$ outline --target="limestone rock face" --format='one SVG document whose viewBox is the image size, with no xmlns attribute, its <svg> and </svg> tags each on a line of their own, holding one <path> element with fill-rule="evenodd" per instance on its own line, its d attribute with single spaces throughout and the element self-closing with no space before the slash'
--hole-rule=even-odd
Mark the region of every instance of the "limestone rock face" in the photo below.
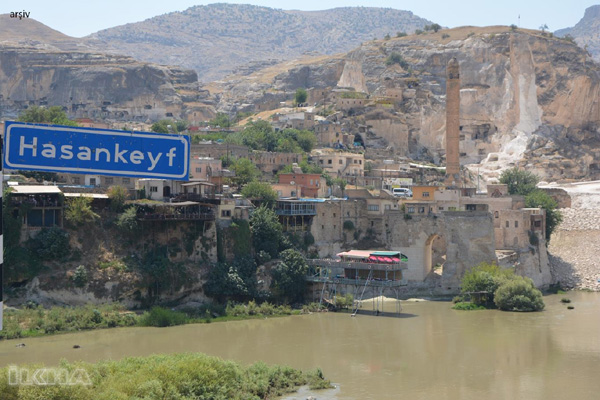
<svg viewBox="0 0 600 400">
<path fill-rule="evenodd" d="M 365 91 L 371 98 L 363 112 L 376 142 L 384 141 L 400 155 L 444 164 L 445 151 L 446 63 L 455 56 L 460 66 L 460 165 L 469 165 L 487 178 L 497 177 L 503 169 L 516 165 L 527 167 L 540 175 L 544 180 L 575 179 L 599 179 L 600 164 L 594 160 L 600 156 L 597 126 L 600 118 L 598 97 L 600 92 L 600 68 L 585 51 L 570 42 L 535 31 L 511 30 L 505 26 L 484 28 L 465 27 L 427 34 L 367 42 L 344 56 L 317 60 L 297 66 L 279 66 L 284 70 L 269 82 L 273 90 L 285 93 L 295 90 L 300 82 L 292 78 L 304 71 L 304 87 L 324 88 L 353 86 L 357 91 Z M 389 89 L 403 93 L 384 118 L 390 121 L 377 123 L 367 116 Z M 232 93 L 238 87 L 248 89 L 252 80 L 243 80 L 231 85 Z M 395 63 L 390 61 L 393 54 L 402 56 L 403 63 Z M 382 133 L 382 128 L 387 125 L 391 130 Z"/>
<path fill-rule="evenodd" d="M 184 101 L 196 101 L 198 96 L 197 86 L 197 77 L 194 71 L 167 67 L 138 62 L 129 57 L 79 52 L 48 51 L 34 48 L 12 47 L 0 47 L 0 115 L 11 118 L 30 105 L 62 106 L 70 117 L 87 117 L 100 119 L 152 121 L 168 117 L 185 118 Z M 183 98 L 179 92 L 187 92 L 187 98 Z"/>
</svg>

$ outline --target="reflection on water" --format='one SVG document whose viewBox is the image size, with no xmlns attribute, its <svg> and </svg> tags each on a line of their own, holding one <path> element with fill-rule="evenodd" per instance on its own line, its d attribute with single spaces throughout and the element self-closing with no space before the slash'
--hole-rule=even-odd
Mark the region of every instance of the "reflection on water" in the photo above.
<svg viewBox="0 0 600 400">
<path fill-rule="evenodd" d="M 115 359 L 161 352 L 201 352 L 247 363 L 260 360 L 306 369 L 321 367 L 328 378 L 339 385 L 339 389 L 319 394 L 319 398 L 342 399 L 562 399 L 600 399 L 600 293 L 573 293 L 566 295 L 545 297 L 546 311 L 539 313 L 507 313 L 496 311 L 453 311 L 450 303 L 436 302 L 403 303 L 403 312 L 408 318 L 362 315 L 351 318 L 349 314 L 329 313 L 291 317 L 184 326 L 169 328 L 125 328 L 0 342 L 0 365 L 33 362 L 57 363 L 60 359 L 93 361 L 109 358 Z M 571 297 L 575 310 L 569 310 L 560 301 L 560 297 Z M 20 341 L 28 345 L 22 349 L 14 347 Z M 81 349 L 72 349 L 75 344 L 81 345 Z"/>
</svg>

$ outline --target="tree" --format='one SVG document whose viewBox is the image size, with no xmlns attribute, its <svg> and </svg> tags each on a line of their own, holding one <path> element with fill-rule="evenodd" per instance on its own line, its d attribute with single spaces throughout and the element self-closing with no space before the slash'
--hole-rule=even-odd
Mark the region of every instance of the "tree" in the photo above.
<svg viewBox="0 0 600 400">
<path fill-rule="evenodd" d="M 154 123 L 151 127 L 151 131 L 153 132 L 160 133 L 169 133 L 174 131 L 175 124 L 174 121 L 168 119 L 164 119 Z"/>
<path fill-rule="evenodd" d="M 390 34 L 389 33 L 384 36 L 384 40 L 390 40 L 391 38 Z"/>
<path fill-rule="evenodd" d="M 542 294 L 534 285 L 531 279 L 520 276 L 514 276 L 513 279 L 506 281 L 499 286 L 494 295 L 494 302 L 497 307 L 504 311 L 539 311 L 543 310 L 545 306 L 542 298 Z"/>
<path fill-rule="evenodd" d="M 261 200 L 263 204 L 267 205 L 268 207 L 272 207 L 275 203 L 278 197 L 277 193 L 272 188 L 268 183 L 254 181 L 249 183 L 242 189 L 241 193 L 245 198 L 252 199 L 257 199 Z"/>
<path fill-rule="evenodd" d="M 225 113 L 219 112 L 214 119 L 209 122 L 211 126 L 219 126 L 222 128 L 229 128 L 232 124 L 230 119 L 228 115 Z"/>
<path fill-rule="evenodd" d="M 296 141 L 297 143 L 304 152 L 309 152 L 315 147 L 317 143 L 317 139 L 314 133 L 310 131 L 306 130 L 300 130 L 297 132 Z"/>
<path fill-rule="evenodd" d="M 297 105 L 301 104 L 306 102 L 307 98 L 307 91 L 303 88 L 298 88 L 296 91 L 294 99 L 294 103 Z"/>
<path fill-rule="evenodd" d="M 91 209 L 92 197 L 80 196 L 71 198 L 67 202 L 67 207 L 65 213 L 66 220 L 71 224 L 75 226 L 80 226 L 94 222 L 101 217 Z"/>
<path fill-rule="evenodd" d="M 399 65 L 404 69 L 408 69 L 409 65 L 404 59 L 401 54 L 396 52 L 392 52 L 387 58 L 385 62 L 385 64 L 389 66 L 394 64 L 398 64 Z"/>
<path fill-rule="evenodd" d="M 525 198 L 525 206 L 531 208 L 543 208 L 546 212 L 546 219 L 545 217 L 546 227 L 545 236 L 547 241 L 549 241 L 552 234 L 556 228 L 562 221 L 562 214 L 557 208 L 558 205 L 556 201 L 544 191 L 537 189 L 530 193 Z"/>
<path fill-rule="evenodd" d="M 544 23 L 545 24 L 542 24 L 539 28 L 543 33 L 548 29 L 548 25 Z"/>
<path fill-rule="evenodd" d="M 430 24 L 430 29 L 434 31 L 436 33 L 441 29 L 443 28 L 439 25 L 440 24 L 435 23 L 431 25 Z"/>
<path fill-rule="evenodd" d="M 340 189 L 342 193 L 342 197 L 344 197 L 345 191 L 345 189 L 347 185 L 347 181 L 342 178 L 336 178 L 335 177 L 334 182 Z"/>
<path fill-rule="evenodd" d="M 500 177 L 500 183 L 508 185 L 508 192 L 512 195 L 516 194 L 519 195 L 526 196 L 533 191 L 536 190 L 536 186 L 540 179 L 534 174 L 528 171 L 522 170 L 516 167 L 503 171 Z"/>
<path fill-rule="evenodd" d="M 107 194 L 110 200 L 110 206 L 113 211 L 118 212 L 122 210 L 126 200 L 128 198 L 128 194 L 127 189 L 121 186 L 118 185 L 109 187 Z"/>
<path fill-rule="evenodd" d="M 517 25 L 513 24 L 511 24 L 510 27 L 511 31 L 513 31 L 513 32 L 517 30 L 518 29 Z"/>
<path fill-rule="evenodd" d="M 255 252 L 258 253 L 264 251 L 269 254 L 271 258 L 277 258 L 280 244 L 283 238 L 282 227 L 275 212 L 272 209 L 262 206 L 255 210 L 250 219 L 253 243 Z"/>
<path fill-rule="evenodd" d="M 235 173 L 235 177 L 231 178 L 237 185 L 239 187 L 240 187 L 256 179 L 260 176 L 260 172 L 254 163 L 250 160 L 246 158 L 241 158 L 236 160 L 230 165 L 229 169 Z"/>
<path fill-rule="evenodd" d="M 277 152 L 292 153 L 300 153 L 302 152 L 302 148 L 297 144 L 297 142 L 290 138 L 281 138 L 278 143 L 276 150 Z"/>
<path fill-rule="evenodd" d="M 49 108 L 34 106 L 30 107 L 19 116 L 18 120 L 22 122 L 37 123 L 44 123 L 61 125 L 72 126 L 78 126 L 76 122 L 70 120 L 67 116 L 65 111 L 60 106 L 54 106 Z"/>
<path fill-rule="evenodd" d="M 134 235 L 137 231 L 139 226 L 137 219 L 137 211 L 135 206 L 131 206 L 118 216 L 115 224 L 119 230 L 126 234 L 130 235 Z"/>
<path fill-rule="evenodd" d="M 492 305 L 494 293 L 501 284 L 507 279 L 511 279 L 514 274 L 513 270 L 509 269 L 502 269 L 494 263 L 490 264 L 484 262 L 472 268 L 465 273 L 461 282 L 461 293 L 465 296 L 470 296 L 471 300 L 474 304 L 489 306 Z"/>
<path fill-rule="evenodd" d="M 308 266 L 302 255 L 297 250 L 289 249 L 281 252 L 280 256 L 281 260 L 272 271 L 272 279 L 271 288 L 276 296 L 283 300 L 290 302 L 302 302 L 306 286 L 306 275 L 308 271 Z"/>
<path fill-rule="evenodd" d="M 401 31 L 397 32 L 396 37 L 398 37 L 398 38 L 407 36 L 407 33 L 405 32 L 399 32 Z"/>
</svg>

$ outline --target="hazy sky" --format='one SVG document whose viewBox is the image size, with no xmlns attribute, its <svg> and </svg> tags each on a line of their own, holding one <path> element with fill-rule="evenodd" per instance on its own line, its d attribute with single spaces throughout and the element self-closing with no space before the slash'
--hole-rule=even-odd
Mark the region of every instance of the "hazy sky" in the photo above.
<svg viewBox="0 0 600 400">
<path fill-rule="evenodd" d="M 81 37 L 99 30 L 127 23 L 140 21 L 158 15 L 175 11 L 181 11 L 194 5 L 204 5 L 218 2 L 252 4 L 283 9 L 317 10 L 348 6 L 388 7 L 403 10 L 408 10 L 419 16 L 448 27 L 471 25 L 479 26 L 516 24 L 521 27 L 537 29 L 541 24 L 547 24 L 551 31 L 572 26 L 581 19 L 586 8 L 600 1 L 576 0 L 425 0 L 312 0 L 290 1 L 258 0 L 236 1 L 225 0 L 217 1 L 169 0 L 0 0 L 0 13 L 24 10 L 31 13 L 31 17 L 59 31 L 71 36 Z"/>
</svg>

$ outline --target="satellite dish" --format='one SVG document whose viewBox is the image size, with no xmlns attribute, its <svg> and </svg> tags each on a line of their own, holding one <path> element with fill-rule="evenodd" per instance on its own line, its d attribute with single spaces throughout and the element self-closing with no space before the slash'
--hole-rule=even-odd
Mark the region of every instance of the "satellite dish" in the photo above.
<svg viewBox="0 0 600 400">
<path fill-rule="evenodd" d="M 290 184 L 291 185 L 295 185 L 295 181 L 291 181 Z"/>
</svg>

